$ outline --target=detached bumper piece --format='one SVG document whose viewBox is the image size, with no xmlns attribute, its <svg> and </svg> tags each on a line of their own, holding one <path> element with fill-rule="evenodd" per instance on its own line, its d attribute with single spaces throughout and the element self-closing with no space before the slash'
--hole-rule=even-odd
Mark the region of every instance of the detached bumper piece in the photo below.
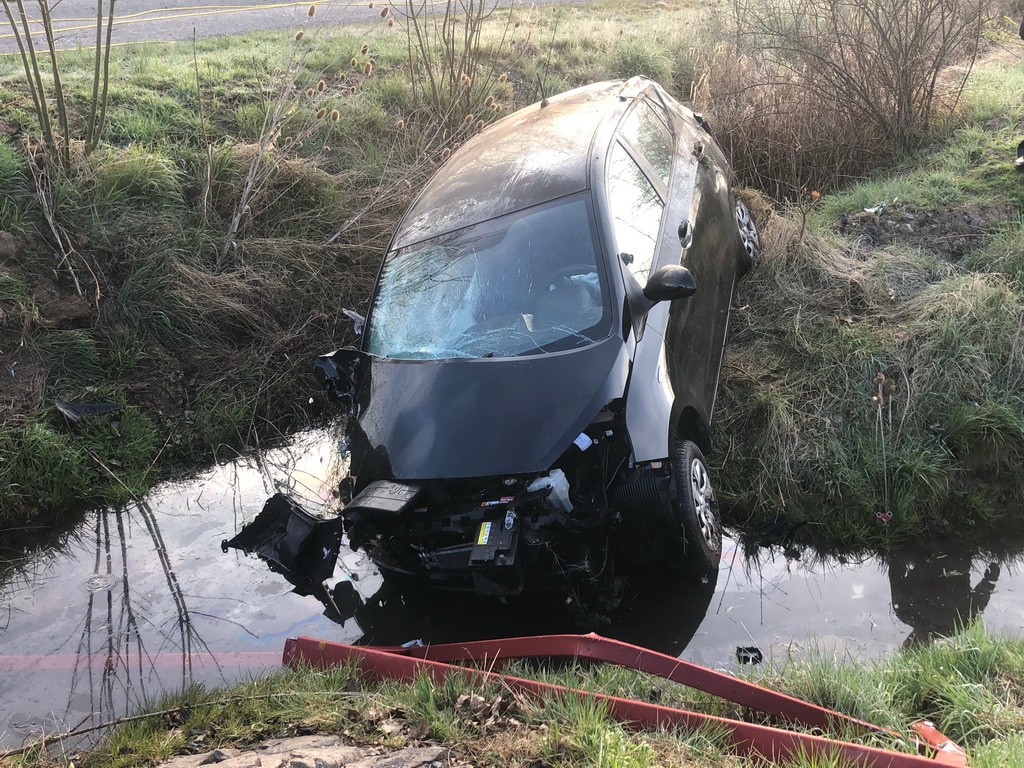
<svg viewBox="0 0 1024 768">
<path fill-rule="evenodd" d="M 821 736 L 725 718 L 500 674 L 492 671 L 497 661 L 509 659 L 566 657 L 611 663 L 661 677 L 805 727 L 824 730 L 844 726 L 903 741 L 900 734 L 695 664 L 636 646 L 590 634 L 541 636 L 407 648 L 357 647 L 302 637 L 286 641 L 283 660 L 288 667 L 307 665 L 324 668 L 352 662 L 369 677 L 411 680 L 424 673 L 437 683 L 456 673 L 481 681 L 492 680 L 523 696 L 539 700 L 569 696 L 604 703 L 612 717 L 637 729 L 675 728 L 688 731 L 711 725 L 728 732 L 733 752 L 740 755 L 759 755 L 771 762 L 790 762 L 798 756 L 828 757 L 836 755 L 856 766 L 884 768 L 935 768 L 939 766 L 967 767 L 966 753 L 927 722 L 913 725 L 917 755 L 839 741 Z M 480 667 L 459 667 L 452 662 L 466 662 Z"/>
<path fill-rule="evenodd" d="M 340 549 L 343 522 L 340 518 L 322 519 L 309 514 L 287 496 L 277 493 L 269 499 L 260 513 L 232 539 L 222 541 L 221 548 L 225 552 L 231 547 L 249 554 L 255 554 L 266 562 L 272 571 L 282 574 L 294 587 L 294 592 L 301 595 L 318 594 L 323 591 L 323 582 L 332 576 Z"/>
</svg>

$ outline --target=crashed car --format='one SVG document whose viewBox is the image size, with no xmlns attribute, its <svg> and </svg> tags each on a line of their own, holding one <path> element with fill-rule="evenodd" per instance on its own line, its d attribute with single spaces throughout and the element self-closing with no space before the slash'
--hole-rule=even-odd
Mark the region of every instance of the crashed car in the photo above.
<svg viewBox="0 0 1024 768">
<path fill-rule="evenodd" d="M 730 191 L 730 167 L 704 121 L 646 78 L 581 87 L 520 110 L 468 140 L 432 178 L 401 220 L 383 261 L 358 345 L 318 357 L 314 373 L 332 396 L 347 404 L 350 476 L 343 481 L 341 517 L 313 545 L 301 539 L 316 526 L 280 499 L 233 546 L 260 552 L 302 589 L 313 591 L 345 532 L 350 547 L 367 552 L 385 577 L 500 597 L 535 590 L 571 590 L 607 581 L 619 565 L 718 571 L 722 534 L 706 458 L 711 448 L 711 423 L 734 286 L 758 259 L 758 235 L 747 206 Z M 310 576 L 297 553 L 305 547 L 318 569 Z"/>
</svg>

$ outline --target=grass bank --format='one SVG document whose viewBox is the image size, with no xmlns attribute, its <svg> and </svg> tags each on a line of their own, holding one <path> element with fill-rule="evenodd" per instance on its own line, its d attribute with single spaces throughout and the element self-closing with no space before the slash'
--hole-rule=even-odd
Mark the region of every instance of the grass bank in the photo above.
<svg viewBox="0 0 1024 768">
<path fill-rule="evenodd" d="M 811 536 L 832 546 L 886 546 L 908 536 L 927 533 L 964 535 L 996 519 L 1020 517 L 1024 483 L 1024 183 L 1009 161 L 1024 126 L 1024 107 L 1017 96 L 1024 85 L 1024 69 L 1017 49 L 1011 54 L 996 51 L 973 74 L 962 110 L 947 126 L 943 141 L 903 161 L 901 167 L 816 200 L 807 195 L 787 205 L 761 200 L 765 253 L 760 269 L 741 287 L 722 376 L 717 420 L 719 479 L 738 521 L 759 522 L 781 516 L 796 524 L 806 521 Z"/>
<path fill-rule="evenodd" d="M 0 57 L 0 342 L 5 374 L 0 381 L 0 530 L 43 520 L 79 503 L 121 503 L 172 469 L 194 467 L 309 423 L 326 411 L 309 375 L 312 356 L 350 341 L 344 306 L 362 310 L 389 231 L 421 182 L 471 130 L 541 96 L 590 81 L 646 73 L 685 99 L 695 92 L 725 147 L 763 190 L 791 190 L 784 201 L 758 197 L 766 257 L 739 294 L 714 433 L 719 483 L 732 522 L 830 520 L 820 536 L 851 546 L 883 546 L 912 533 L 983 523 L 1005 512 L 1007 500 L 1021 497 L 1024 442 L 1020 182 L 1009 167 L 1023 115 L 1017 98 L 1024 74 L 1015 52 L 975 70 L 959 111 L 945 118 L 915 155 L 884 153 L 887 171 L 856 185 L 830 167 L 831 155 L 793 154 L 791 168 L 814 166 L 815 201 L 792 169 L 788 175 L 752 155 L 760 147 L 820 147 L 838 128 L 830 121 L 817 138 L 789 133 L 786 119 L 757 123 L 763 111 L 723 46 L 729 31 L 719 12 L 629 2 L 523 9 L 484 25 L 475 81 L 493 98 L 486 107 L 472 82 L 438 113 L 411 79 L 404 27 L 367 8 L 367 25 L 335 29 L 312 18 L 301 35 L 274 33 L 115 49 L 112 54 L 109 117 L 103 144 L 88 156 L 73 142 L 69 168 L 54 173 L 25 140 L 37 130 L 16 57 Z M 57 398 L 121 402 L 122 413 L 69 431 L 53 406 Z M 89 51 L 62 53 L 64 87 L 72 108 L 86 103 L 92 87 Z M 864 170 L 881 162 L 870 152 L 842 167 Z M 885 212 L 863 213 L 885 200 Z"/>
<path fill-rule="evenodd" d="M 451 746 L 458 757 L 479 766 L 630 766 L 690 765 L 705 768 L 745 768 L 755 763 L 729 755 L 723 733 L 706 729 L 691 733 L 626 731 L 601 708 L 576 700 L 533 703 L 512 698 L 497 686 L 481 686 L 455 675 L 439 686 L 422 677 L 411 684 L 369 683 L 351 668 L 322 672 L 308 670 L 277 674 L 220 691 L 196 688 L 153 704 L 151 711 L 172 710 L 164 715 L 119 726 L 98 748 L 75 757 L 74 762 L 83 768 L 146 766 L 175 755 L 207 752 L 216 747 L 254 745 L 270 738 L 311 733 L 338 734 L 353 742 L 398 746 L 432 742 Z M 805 699 L 901 732 L 925 717 L 968 750 L 970 764 L 976 768 L 1013 768 L 1024 764 L 1021 724 L 1024 719 L 1024 642 L 994 638 L 977 624 L 951 639 L 899 653 L 873 664 L 820 656 L 751 670 L 753 679 Z M 515 665 L 511 673 L 559 684 L 689 708 L 735 718 L 751 716 L 739 708 L 675 684 L 609 665 L 571 665 L 554 668 Z M 61 762 L 35 751 L 9 760 L 11 768 L 35 768 Z M 797 768 L 843 768 L 841 761 L 796 761 Z"/>
</svg>

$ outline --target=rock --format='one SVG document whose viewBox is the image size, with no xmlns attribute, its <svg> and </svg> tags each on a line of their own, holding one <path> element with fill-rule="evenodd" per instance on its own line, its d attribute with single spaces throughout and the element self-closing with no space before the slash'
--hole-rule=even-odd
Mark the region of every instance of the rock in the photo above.
<svg viewBox="0 0 1024 768">
<path fill-rule="evenodd" d="M 222 762 L 238 754 L 238 750 L 227 748 L 222 749 L 217 748 L 207 755 L 198 765 L 208 765 Z"/>
<path fill-rule="evenodd" d="M 317 735 L 271 740 L 253 749 L 242 751 L 236 749 L 220 748 L 204 754 L 179 756 L 160 764 L 157 768 L 197 768 L 204 765 L 216 764 L 220 768 L 427 768 L 437 764 L 447 764 L 448 749 L 440 747 L 413 747 L 390 751 L 375 747 L 360 747 L 347 745 L 338 736 Z"/>
<path fill-rule="evenodd" d="M 20 241 L 13 235 L 6 231 L 0 231 L 0 263 L 13 260 L 18 254 L 21 249 Z"/>
<path fill-rule="evenodd" d="M 441 763 L 447 757 L 449 750 L 439 747 L 422 747 L 420 748 L 406 748 L 380 758 L 376 762 L 369 764 L 366 768 L 417 768 L 431 768 L 436 763 Z"/>
<path fill-rule="evenodd" d="M 44 324 L 48 327 L 65 330 L 90 327 L 95 323 L 96 317 L 95 307 L 82 296 L 70 295 L 49 302 L 41 307 L 41 313 Z"/>
</svg>

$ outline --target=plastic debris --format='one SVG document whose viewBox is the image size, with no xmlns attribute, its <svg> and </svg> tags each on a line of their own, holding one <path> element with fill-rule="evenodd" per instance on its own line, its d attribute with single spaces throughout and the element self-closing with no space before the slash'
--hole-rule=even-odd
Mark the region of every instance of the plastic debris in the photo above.
<svg viewBox="0 0 1024 768">
<path fill-rule="evenodd" d="M 578 437 L 574 439 L 573 443 L 579 448 L 581 452 L 585 451 L 594 444 L 594 440 L 589 437 L 586 433 L 581 433 Z"/>
<path fill-rule="evenodd" d="M 278 493 L 269 499 L 261 512 L 234 537 L 221 543 L 222 551 L 226 553 L 229 547 L 238 549 L 248 554 L 255 554 L 268 563 L 272 570 L 283 575 L 294 587 L 294 593 L 307 595 L 322 591 L 324 581 L 332 575 L 339 552 L 342 529 L 342 518 L 321 519 L 310 515 L 284 494 Z"/>
<path fill-rule="evenodd" d="M 739 664 L 759 664 L 763 662 L 763 652 L 756 646 L 738 646 L 736 649 L 736 657 Z"/>
<path fill-rule="evenodd" d="M 73 403 L 58 398 L 54 403 L 58 411 L 63 414 L 69 423 L 77 424 L 84 418 L 89 418 L 111 413 L 119 412 L 123 409 L 123 405 L 118 403 Z"/>
<path fill-rule="evenodd" d="M 365 317 L 351 309 L 343 308 L 342 313 L 353 322 L 353 331 L 357 336 L 362 334 L 365 322 Z"/>
<path fill-rule="evenodd" d="M 898 201 L 898 197 L 895 197 L 890 203 L 884 200 L 875 205 L 875 206 L 863 209 L 865 213 L 880 215 L 889 205 L 893 205 Z"/>
</svg>

